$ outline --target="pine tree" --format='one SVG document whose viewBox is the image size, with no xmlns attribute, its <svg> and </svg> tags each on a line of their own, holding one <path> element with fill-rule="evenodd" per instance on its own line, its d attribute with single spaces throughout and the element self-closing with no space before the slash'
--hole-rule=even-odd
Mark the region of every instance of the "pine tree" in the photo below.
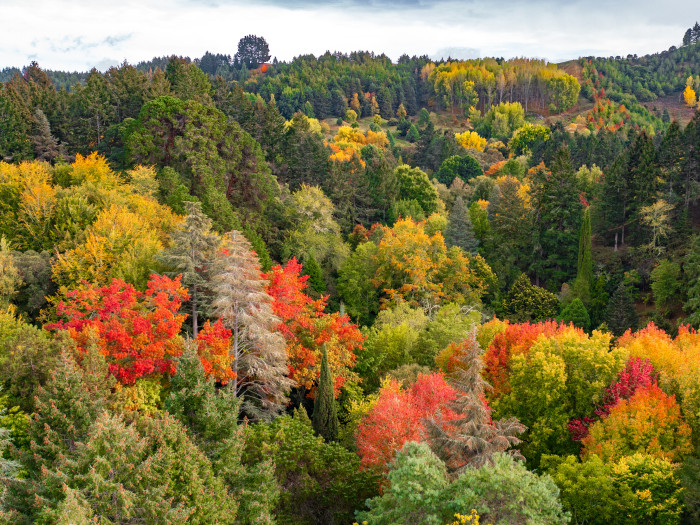
<svg viewBox="0 0 700 525">
<path fill-rule="evenodd" d="M 605 317 L 605 321 L 609 329 L 615 336 L 619 337 L 628 329 L 637 330 L 638 318 L 633 303 L 626 290 L 623 283 L 621 283 L 611 298 L 608 304 Z"/>
<path fill-rule="evenodd" d="M 563 309 L 559 317 L 559 321 L 566 324 L 572 323 L 577 327 L 581 328 L 587 332 L 590 328 L 590 317 L 584 304 L 580 298 L 575 298 L 567 307 Z"/>
<path fill-rule="evenodd" d="M 469 213 L 461 196 L 458 196 L 449 215 L 448 221 L 448 225 L 445 231 L 445 241 L 448 247 L 457 246 L 461 248 L 466 253 L 473 255 L 477 254 L 478 242 L 474 235 L 473 227 Z"/>
<path fill-rule="evenodd" d="M 334 396 L 334 386 L 328 362 L 327 350 L 324 344 L 320 376 L 314 403 L 314 408 L 312 416 L 313 426 L 314 430 L 328 442 L 337 440 L 338 436 L 338 421 Z"/>
<path fill-rule="evenodd" d="M 3 504 L 31 522 L 38 513 L 52 501 L 50 492 L 46 485 L 47 478 L 56 468 L 58 462 L 74 453 L 78 444 L 86 439 L 98 416 L 107 407 L 107 398 L 115 380 L 107 374 L 107 365 L 96 346 L 91 345 L 83 360 L 83 370 L 76 362 L 68 350 L 64 350 L 52 375 L 45 386 L 38 390 L 35 414 L 30 423 L 28 434 L 30 441 L 30 451 L 20 453 L 21 467 L 29 473 L 27 477 L 6 481 L 7 490 Z"/>
<path fill-rule="evenodd" d="M 483 362 L 481 356 L 482 352 L 473 331 L 459 348 L 460 362 L 451 378 L 453 387 L 458 391 L 456 400 L 447 407 L 457 414 L 457 418 L 450 420 L 447 426 L 440 419 L 440 414 L 435 418 L 426 421 L 430 445 L 437 456 L 443 459 L 451 472 L 458 474 L 468 467 L 478 468 L 487 463 L 492 464 L 494 454 L 504 452 L 521 442 L 516 436 L 525 431 L 526 427 L 515 418 L 504 419 L 495 421 L 491 417 L 491 411 L 485 401 L 486 390 L 491 387 L 484 379 L 482 375 Z M 516 449 L 508 452 L 517 458 L 523 458 Z"/>
<path fill-rule="evenodd" d="M 61 149 L 56 138 L 52 136 L 50 126 L 48 120 L 42 110 L 37 107 L 34 111 L 34 132 L 32 139 L 36 159 L 51 162 L 56 158 L 61 155 Z"/>
<path fill-rule="evenodd" d="M 188 287 L 191 304 L 191 313 L 193 337 L 197 337 L 199 328 L 198 317 L 206 302 L 206 285 L 209 279 L 209 271 L 208 264 L 213 259 L 215 252 L 221 241 L 218 235 L 211 231 L 212 223 L 211 219 L 204 214 L 200 202 L 187 201 L 184 203 L 187 214 L 184 222 L 178 230 L 171 234 L 171 248 L 160 257 L 166 265 L 175 270 L 171 276 L 182 275 L 182 284 Z"/>
<path fill-rule="evenodd" d="M 238 516 L 243 523 L 267 523 L 264 516 L 271 516 L 279 489 L 274 478 L 274 468 L 270 461 L 244 466 L 241 459 L 245 442 L 244 427 L 237 425 L 241 401 L 231 390 L 216 388 L 213 378 L 207 378 L 194 346 L 189 345 L 177 362 L 177 374 L 171 379 L 171 393 L 164 405 L 164 409 L 182 423 L 188 430 L 194 441 L 210 460 L 216 474 L 224 480 L 239 503 Z"/>
<path fill-rule="evenodd" d="M 235 377 L 228 384 L 237 396 L 244 398 L 243 410 L 254 419 L 274 417 L 285 406 L 292 381 L 288 379 L 286 347 L 284 337 L 276 330 L 280 320 L 272 312 L 272 298 L 264 291 L 266 282 L 262 277 L 258 259 L 250 244 L 240 232 L 232 231 L 224 237 L 222 249 L 214 262 L 211 288 L 213 293 L 212 312 L 232 333 L 233 340 L 230 350 L 232 354 Z"/>
</svg>

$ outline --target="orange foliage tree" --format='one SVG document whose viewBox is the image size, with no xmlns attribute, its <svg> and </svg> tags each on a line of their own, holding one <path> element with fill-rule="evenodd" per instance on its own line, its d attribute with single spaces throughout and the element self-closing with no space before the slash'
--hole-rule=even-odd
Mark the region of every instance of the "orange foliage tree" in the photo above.
<svg viewBox="0 0 700 525">
<path fill-rule="evenodd" d="M 106 358 L 110 371 L 122 384 L 133 384 L 138 378 L 155 374 L 172 374 L 176 371 L 173 359 L 182 353 L 182 341 L 178 334 L 186 315 L 178 313 L 182 302 L 188 299 L 187 290 L 181 286 L 180 277 L 174 279 L 153 274 L 147 284 L 147 290 L 144 294 L 122 280 L 114 279 L 110 285 L 99 287 L 89 284 L 66 293 L 65 298 L 57 305 L 58 322 L 46 325 L 46 329 L 56 332 L 66 330 L 76 343 L 79 351 L 84 353 L 88 345 L 96 343 Z"/>
<path fill-rule="evenodd" d="M 289 362 L 290 377 L 299 385 L 307 389 L 313 397 L 320 372 L 322 345 L 326 346 L 336 396 L 347 381 L 358 381 L 358 376 L 351 370 L 354 366 L 357 352 L 361 350 L 365 338 L 347 315 L 336 313 L 329 314 L 325 312 L 327 296 L 314 300 L 303 291 L 307 288 L 308 276 L 301 276 L 302 266 L 293 258 L 283 266 L 278 265 L 274 267 L 264 277 L 270 281 L 266 291 L 273 299 L 273 312 L 282 320 L 278 328 L 286 339 Z"/>
<path fill-rule="evenodd" d="M 581 453 L 585 457 L 594 453 L 606 461 L 616 461 L 625 456 L 640 452 L 676 462 L 682 461 L 683 457 L 693 451 L 691 440 L 691 429 L 683 420 L 674 396 L 667 396 L 656 384 L 640 389 L 628 400 L 622 399 L 611 409 L 608 416 L 591 426 L 589 435 L 581 440 L 585 448 Z"/>
<path fill-rule="evenodd" d="M 443 419 L 447 421 L 456 418 L 455 414 L 445 406 L 456 399 L 457 392 L 445 380 L 442 374 L 421 375 L 409 389 L 402 389 L 399 382 L 392 379 L 384 383 L 375 402 L 369 412 L 358 425 L 355 436 L 355 440 L 363 467 L 384 470 L 393 459 L 396 451 L 409 441 L 425 441 L 424 419 L 433 415 L 439 410 Z"/>
<path fill-rule="evenodd" d="M 629 331 L 619 338 L 617 345 L 627 350 L 631 356 L 649 359 L 657 372 L 659 386 L 668 393 L 676 395 L 686 420 L 696 434 L 700 436 L 700 380 L 700 335 L 693 329 L 682 325 L 679 330 L 679 335 L 674 339 L 650 322 L 645 328 L 633 333 Z"/>
</svg>

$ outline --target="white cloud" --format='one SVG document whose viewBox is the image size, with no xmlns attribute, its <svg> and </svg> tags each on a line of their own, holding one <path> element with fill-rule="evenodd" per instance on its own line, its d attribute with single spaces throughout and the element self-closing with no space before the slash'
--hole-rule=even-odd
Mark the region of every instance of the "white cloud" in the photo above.
<svg viewBox="0 0 700 525">
<path fill-rule="evenodd" d="M 310 2 L 269 2 L 256 5 L 229 0 L 125 1 L 119 2 L 76 0 L 2 0 L 0 15 L 5 22 L 0 37 L 0 67 L 27 65 L 33 59 L 48 69 L 85 70 L 95 66 L 103 68 L 126 59 L 132 63 L 158 56 L 174 54 L 199 57 L 206 51 L 234 54 L 238 40 L 246 34 L 257 34 L 267 38 L 273 56 L 286 60 L 301 54 L 361 50 L 383 52 L 396 60 L 402 53 L 435 55 L 446 49 L 476 49 L 484 56 L 534 56 L 556 61 L 588 55 L 614 55 L 641 54 L 663 50 L 679 42 L 686 28 L 695 22 L 686 17 L 693 4 L 685 1 L 673 6 L 647 0 L 618 2 L 611 6 L 609 1 L 505 0 L 497 3 L 479 0 L 426 2 L 374 2 L 370 8 L 355 1 L 337 1 L 323 7 L 316 7 Z"/>
</svg>

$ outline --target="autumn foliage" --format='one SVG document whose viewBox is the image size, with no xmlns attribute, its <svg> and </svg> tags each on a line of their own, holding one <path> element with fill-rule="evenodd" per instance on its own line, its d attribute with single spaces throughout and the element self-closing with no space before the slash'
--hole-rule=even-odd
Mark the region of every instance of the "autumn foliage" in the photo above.
<svg viewBox="0 0 700 525">
<path fill-rule="evenodd" d="M 300 386 L 304 386 L 313 396 L 316 382 L 319 376 L 322 353 L 322 345 L 326 345 L 331 373 L 334 378 L 334 385 L 336 397 L 346 381 L 359 379 L 352 370 L 355 363 L 356 353 L 361 350 L 365 338 L 347 315 L 336 313 L 326 314 L 326 297 L 315 300 L 303 292 L 307 287 L 308 276 L 301 276 L 302 265 L 293 257 L 284 266 L 276 265 L 265 277 L 270 281 L 266 291 L 273 299 L 273 312 L 282 320 L 278 328 L 286 339 L 289 362 L 290 377 Z"/>
<path fill-rule="evenodd" d="M 229 351 L 232 333 L 229 329 L 225 328 L 221 321 L 217 320 L 214 324 L 207 320 L 202 329 L 198 334 L 197 339 L 197 346 L 199 356 L 207 376 L 212 376 L 222 384 L 226 384 L 229 380 L 234 378 L 235 374 L 231 366 L 233 359 Z"/>
<path fill-rule="evenodd" d="M 484 355 L 484 377 L 492 385 L 492 391 L 490 395 L 496 398 L 510 391 L 509 379 L 510 369 L 510 361 L 513 356 L 527 353 L 530 348 L 541 335 L 549 337 L 564 330 L 571 330 L 569 326 L 560 324 L 554 321 L 547 321 L 538 323 L 524 323 L 508 324 L 502 332 L 496 333 L 489 347 Z"/>
<path fill-rule="evenodd" d="M 409 441 L 425 441 L 424 419 L 435 415 L 438 408 L 444 420 L 455 419 L 456 415 L 445 406 L 456 399 L 457 392 L 445 380 L 442 374 L 433 373 L 428 375 L 419 375 L 415 383 L 409 389 L 403 389 L 397 381 L 392 379 L 384 383 L 378 398 L 367 415 L 359 424 L 356 432 L 355 439 L 362 465 L 366 468 L 374 468 L 382 470 L 393 460 L 396 451 Z"/>
<path fill-rule="evenodd" d="M 181 286 L 180 277 L 174 279 L 154 274 L 149 279 L 146 293 L 138 292 L 133 286 L 115 278 L 110 285 L 99 287 L 89 285 L 67 292 L 64 299 L 57 305 L 58 322 L 46 325 L 46 329 L 57 332 L 65 329 L 77 345 L 79 351 L 83 353 L 92 342 L 96 343 L 107 360 L 110 372 L 123 384 L 132 384 L 139 378 L 156 374 L 173 374 L 175 370 L 173 359 L 182 352 L 182 342 L 178 334 L 186 315 L 178 313 L 182 302 L 188 299 L 187 290 Z"/>
<path fill-rule="evenodd" d="M 684 456 L 692 452 L 691 429 L 681 418 L 680 408 L 676 402 L 675 396 L 668 396 L 657 385 L 653 384 L 639 389 L 628 399 L 622 399 L 611 409 L 609 415 L 593 425 L 589 434 L 582 441 L 585 448 L 582 452 L 583 457 L 595 454 L 607 461 L 616 461 L 622 457 L 641 452 L 675 462 L 681 461 Z"/>
<path fill-rule="evenodd" d="M 637 357 L 631 357 L 625 368 L 620 374 L 618 381 L 606 389 L 601 405 L 594 412 L 598 418 L 604 418 L 608 416 L 613 408 L 622 400 L 630 399 L 639 388 L 648 388 L 656 383 L 656 375 L 650 360 Z M 573 440 L 580 441 L 588 434 L 589 428 L 597 419 L 587 416 L 581 419 L 572 420 L 569 424 L 569 429 Z"/>
</svg>

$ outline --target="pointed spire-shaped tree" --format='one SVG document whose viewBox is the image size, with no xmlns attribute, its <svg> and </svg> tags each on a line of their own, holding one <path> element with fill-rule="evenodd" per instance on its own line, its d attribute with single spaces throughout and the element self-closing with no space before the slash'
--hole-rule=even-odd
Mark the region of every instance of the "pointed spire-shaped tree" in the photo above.
<svg viewBox="0 0 700 525">
<path fill-rule="evenodd" d="M 43 111 L 37 107 L 34 111 L 34 121 L 33 125 L 34 131 L 32 138 L 36 159 L 51 162 L 56 158 L 61 155 L 61 149 L 56 138 L 52 136 L 49 122 Z"/>
<path fill-rule="evenodd" d="M 171 234 L 171 248 L 164 253 L 161 257 L 165 264 L 174 270 L 170 276 L 182 275 L 182 284 L 188 287 L 191 304 L 191 313 L 193 337 L 197 337 L 199 329 L 198 314 L 205 302 L 205 292 L 209 270 L 209 262 L 213 259 L 216 250 L 221 242 L 220 237 L 215 233 L 211 231 L 212 223 L 211 219 L 204 214 L 200 202 L 185 201 L 184 205 L 187 212 L 185 220 L 178 230 Z"/>
<path fill-rule="evenodd" d="M 448 408 L 459 416 L 445 425 L 439 414 L 435 417 L 426 421 L 430 445 L 437 456 L 444 460 L 449 470 L 453 473 L 458 474 L 468 467 L 478 468 L 487 463 L 493 463 L 494 454 L 508 451 L 510 447 L 521 443 L 517 436 L 527 429 L 515 418 L 511 418 L 493 421 L 491 417 L 491 408 L 486 404 L 485 393 L 491 387 L 484 379 L 481 372 L 483 367 L 482 352 L 473 332 L 456 348 L 454 356 L 459 362 L 451 378 L 452 386 L 459 392 L 454 402 L 448 404 Z M 523 458 L 516 449 L 508 452 L 517 458 Z"/>
<path fill-rule="evenodd" d="M 281 320 L 274 315 L 272 308 L 273 298 L 265 292 L 266 280 L 262 277 L 259 260 L 247 239 L 239 231 L 232 231 L 224 237 L 222 248 L 214 260 L 211 287 L 213 293 L 212 312 L 233 333 L 230 350 L 233 360 L 234 377 L 228 384 L 238 396 L 244 398 L 243 410 L 254 419 L 274 417 L 285 406 L 292 382 L 288 377 L 286 346 L 283 336 L 276 330 Z"/>
<path fill-rule="evenodd" d="M 334 396 L 334 386 L 328 362 L 327 350 L 324 344 L 320 376 L 314 404 L 314 408 L 312 418 L 314 430 L 327 441 L 333 441 L 337 440 L 338 434 L 338 421 Z"/>
<path fill-rule="evenodd" d="M 466 253 L 473 255 L 477 254 L 478 242 L 475 237 L 472 223 L 468 209 L 467 209 L 461 196 L 456 199 L 448 218 L 448 225 L 445 231 L 445 241 L 448 247 L 458 246 Z"/>
<path fill-rule="evenodd" d="M 624 283 L 620 283 L 617 289 L 609 301 L 606 312 L 605 321 L 610 331 L 616 336 L 622 336 L 627 329 L 637 330 L 638 317 L 634 308 L 634 305 L 630 297 L 625 288 Z"/>
</svg>

